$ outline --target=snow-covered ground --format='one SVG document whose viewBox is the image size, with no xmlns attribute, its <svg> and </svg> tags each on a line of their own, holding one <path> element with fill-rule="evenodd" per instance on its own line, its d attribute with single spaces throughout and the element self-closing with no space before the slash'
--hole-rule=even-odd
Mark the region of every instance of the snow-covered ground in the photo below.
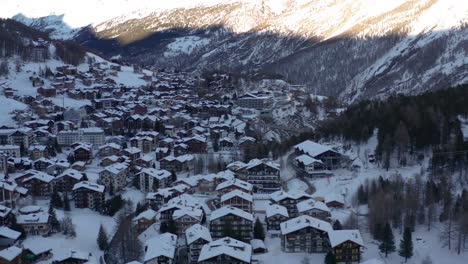
<svg viewBox="0 0 468 264">
<path fill-rule="evenodd" d="M 4 97 L 5 96 L 0 96 L 0 105 L 1 103 L 0 112 L 0 124 L 10 126 L 15 125 L 15 121 L 11 118 L 13 117 L 10 113 L 15 110 L 23 110 L 27 109 L 27 105 L 12 99 Z"/>
<path fill-rule="evenodd" d="M 89 209 L 80 209 L 72 208 L 72 210 L 68 212 L 64 212 L 63 210 L 56 210 L 57 217 L 59 221 L 65 216 L 69 216 L 72 220 L 77 234 L 75 238 L 68 238 L 61 234 L 55 234 L 49 237 L 33 236 L 29 236 L 24 242 L 24 246 L 33 245 L 46 245 L 52 248 L 52 252 L 55 254 L 68 250 L 75 250 L 87 253 L 91 253 L 93 259 L 98 260 L 102 254 L 97 245 L 97 238 L 100 225 L 102 224 L 109 235 L 114 232 L 115 224 L 114 218 L 108 216 L 104 216 L 96 212 Z M 38 201 L 38 205 L 44 210 L 47 211 L 48 207 L 48 201 Z M 51 263 L 46 261 L 45 260 L 44 264 Z"/>
<path fill-rule="evenodd" d="M 180 55 L 182 53 L 187 54 L 191 54 L 195 48 L 203 46 L 209 44 L 210 40 L 205 38 L 201 38 L 196 36 L 188 36 L 186 37 L 176 38 L 174 42 L 170 43 L 167 47 L 167 51 L 164 54 L 164 56 L 168 57 Z"/>
</svg>

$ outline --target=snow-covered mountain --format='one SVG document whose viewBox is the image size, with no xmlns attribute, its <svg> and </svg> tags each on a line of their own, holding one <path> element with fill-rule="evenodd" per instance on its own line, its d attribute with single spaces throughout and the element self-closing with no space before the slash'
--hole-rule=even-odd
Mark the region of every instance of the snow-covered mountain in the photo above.
<svg viewBox="0 0 468 264">
<path fill-rule="evenodd" d="M 133 62 L 183 68 L 197 71 L 216 70 L 279 75 L 297 84 L 304 84 L 322 94 L 340 96 L 343 100 L 348 101 L 397 93 L 418 93 L 426 90 L 444 88 L 468 81 L 468 1 L 427 0 L 399 0 L 389 1 L 367 0 L 238 0 L 184 1 L 180 0 L 164 6 L 150 1 L 134 4 L 125 11 L 112 9 L 113 14 L 121 13 L 111 19 L 91 19 L 82 25 L 92 24 L 74 35 L 74 39 L 89 47 L 97 49 L 108 55 L 119 55 Z M 97 5 L 105 5 L 104 1 L 97 1 Z"/>
</svg>

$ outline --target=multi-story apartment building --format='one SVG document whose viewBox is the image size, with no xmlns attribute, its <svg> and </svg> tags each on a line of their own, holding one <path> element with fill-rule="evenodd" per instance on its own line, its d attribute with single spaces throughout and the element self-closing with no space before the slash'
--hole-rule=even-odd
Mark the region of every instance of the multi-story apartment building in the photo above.
<svg viewBox="0 0 468 264">
<path fill-rule="evenodd" d="M 202 247 L 206 244 L 212 241 L 212 239 L 208 228 L 199 224 L 195 224 L 187 229 L 185 233 L 188 250 L 188 264 L 197 264 L 200 254 Z"/>
<path fill-rule="evenodd" d="M 158 236 L 154 237 L 150 239 L 145 242 L 143 264 L 171 264 L 175 263 L 174 258 L 175 260 L 175 254 L 177 243 L 177 236 L 169 233 L 165 233 Z"/>
<path fill-rule="evenodd" d="M 294 217 L 298 216 L 297 205 L 300 202 L 310 199 L 311 197 L 310 195 L 304 192 L 300 191 L 297 190 L 293 192 L 289 192 L 289 193 L 282 190 L 278 191 L 271 194 L 270 197 L 273 203 L 276 203 L 286 207 L 289 215 L 289 217 Z"/>
<path fill-rule="evenodd" d="M 271 193 L 279 190 L 281 186 L 280 179 L 280 166 L 276 162 L 270 161 L 266 159 L 262 160 L 257 159 L 253 159 L 246 164 L 240 166 L 236 166 L 235 172 L 237 177 L 252 184 L 254 188 L 254 192 L 265 193 Z"/>
<path fill-rule="evenodd" d="M 297 210 L 299 215 L 306 215 L 320 219 L 325 221 L 330 222 L 331 214 L 330 210 L 326 204 L 322 202 L 318 201 L 314 199 L 308 199 L 301 202 L 297 203 Z"/>
<path fill-rule="evenodd" d="M 82 173 L 76 170 L 72 169 L 67 169 L 62 173 L 55 177 L 52 182 L 53 188 L 55 190 L 59 192 L 71 192 L 75 184 L 76 184 L 81 181 L 83 177 Z"/>
<path fill-rule="evenodd" d="M 271 96 L 267 95 L 263 95 L 250 93 L 247 93 L 237 98 L 236 103 L 239 106 L 245 108 L 251 108 L 259 110 L 263 110 L 271 107 L 273 102 L 273 98 Z"/>
<path fill-rule="evenodd" d="M 280 224 L 281 232 L 281 247 L 284 252 L 295 252 L 318 253 L 322 253 L 327 252 L 330 248 L 330 244 L 328 236 L 328 232 L 333 230 L 329 223 L 306 215 L 303 215 L 284 222 Z"/>
<path fill-rule="evenodd" d="M 141 172 L 136 175 L 139 177 L 140 183 L 140 190 L 146 192 L 155 192 L 161 188 L 166 188 L 170 186 L 172 182 L 173 178 L 171 172 L 164 170 L 157 170 L 153 168 L 144 168 Z"/>
<path fill-rule="evenodd" d="M 364 246 L 362 238 L 359 230 L 333 230 L 328 233 L 331 249 L 332 247 L 332 252 L 335 256 L 337 263 L 356 264 L 360 263 L 361 255 L 360 249 Z"/>
<path fill-rule="evenodd" d="M 21 157 L 20 146 L 16 145 L 0 145 L 0 152 L 1 152 L 9 157 L 12 157 L 17 158 Z"/>
<path fill-rule="evenodd" d="M 99 171 L 99 183 L 105 185 L 106 189 L 112 188 L 112 191 L 118 191 L 120 190 L 126 185 L 127 181 L 128 167 L 129 169 L 128 164 L 124 163 L 116 163 L 105 167 L 100 173 Z"/>
<path fill-rule="evenodd" d="M 221 238 L 225 236 L 224 232 L 226 228 L 226 225 L 229 225 L 233 232 L 237 233 L 244 241 L 250 241 L 253 236 L 253 215 L 240 209 L 230 206 L 224 206 L 212 212 L 209 219 L 210 227 L 210 231 L 213 238 Z"/>
<path fill-rule="evenodd" d="M 245 181 L 238 179 L 231 179 L 233 180 L 224 181 L 216 186 L 216 190 L 218 194 L 218 196 L 221 196 L 234 190 L 239 190 L 247 193 L 252 194 L 253 186 L 249 183 Z"/>
<path fill-rule="evenodd" d="M 198 263 L 205 264 L 250 264 L 252 261 L 252 249 L 251 245 L 235 239 L 228 237 L 222 238 L 204 245 L 200 253 Z"/>
<path fill-rule="evenodd" d="M 89 128 L 81 128 L 77 130 L 68 130 L 60 131 L 57 135 L 57 141 L 59 145 L 64 146 L 69 146 L 76 142 L 83 142 L 91 144 L 95 146 L 99 146 L 104 144 L 105 140 L 105 136 L 104 132 L 101 128 L 95 127 L 91 127 Z"/>
<path fill-rule="evenodd" d="M 97 211 L 101 211 L 103 207 L 105 199 L 105 186 L 90 182 L 86 181 L 81 182 L 77 183 L 73 186 L 73 195 L 75 203 L 75 207 L 80 208 L 89 208 Z"/>
<path fill-rule="evenodd" d="M 176 225 L 178 235 L 179 234 L 184 234 L 187 229 L 188 228 L 196 224 L 197 224 L 201 223 L 203 216 L 204 215 L 203 210 L 194 208 L 186 207 L 174 211 L 172 217 Z"/>
<path fill-rule="evenodd" d="M 238 208 L 249 213 L 252 213 L 253 196 L 251 194 L 238 190 L 233 190 L 233 191 L 223 194 L 220 198 L 220 202 L 221 206 L 230 206 Z"/>
<path fill-rule="evenodd" d="M 280 229 L 280 224 L 286 221 L 290 218 L 289 217 L 286 207 L 282 206 L 278 204 L 271 204 L 267 206 L 266 211 L 266 218 L 267 230 L 272 231 L 279 231 Z"/>
</svg>

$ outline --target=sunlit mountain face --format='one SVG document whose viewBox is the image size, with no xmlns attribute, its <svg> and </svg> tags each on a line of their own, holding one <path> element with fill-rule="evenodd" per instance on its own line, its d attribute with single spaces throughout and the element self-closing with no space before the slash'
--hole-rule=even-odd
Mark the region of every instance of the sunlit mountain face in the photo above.
<svg viewBox="0 0 468 264">
<path fill-rule="evenodd" d="M 219 70 L 251 74 L 262 73 L 281 77 L 296 84 L 302 84 L 323 94 L 340 96 L 343 100 L 352 101 L 368 97 L 379 97 L 397 93 L 415 93 L 465 82 L 467 66 L 466 46 L 467 40 L 468 4 L 462 1 L 425 0 L 409 1 L 400 0 L 392 1 L 361 0 L 335 1 L 330 0 L 312 1 L 299 0 L 231 1 L 172 1 L 166 4 L 159 1 L 85 1 L 87 17 L 81 16 L 80 8 L 74 4 L 55 5 L 46 1 L 26 7 L 26 1 L 10 2 L 4 13 L 15 14 L 15 10 L 21 10 L 21 15 L 14 16 L 17 20 L 50 33 L 55 38 L 73 39 L 108 56 L 118 55 L 130 62 L 163 67 L 175 67 L 194 72 Z"/>
</svg>

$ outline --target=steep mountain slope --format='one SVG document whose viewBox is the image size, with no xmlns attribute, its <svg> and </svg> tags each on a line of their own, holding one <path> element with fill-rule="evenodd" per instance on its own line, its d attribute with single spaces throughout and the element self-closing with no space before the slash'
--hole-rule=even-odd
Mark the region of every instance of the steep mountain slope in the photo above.
<svg viewBox="0 0 468 264">
<path fill-rule="evenodd" d="M 321 94 L 338 95 L 345 101 L 352 101 L 370 97 L 385 96 L 395 93 L 416 93 L 426 90 L 443 88 L 467 81 L 468 49 L 468 1 L 422 0 L 401 0 L 389 1 L 365 0 L 266 0 L 246 1 L 242 0 L 214 1 L 197 1 L 193 4 L 185 5 L 184 1 L 179 1 L 170 7 L 160 8 L 137 8 L 109 20 L 82 29 L 74 38 L 82 44 L 100 50 L 108 55 L 120 55 L 129 61 L 167 67 L 176 67 L 195 71 L 218 70 L 248 73 L 265 73 L 282 76 L 293 83 L 305 85 Z"/>
</svg>

